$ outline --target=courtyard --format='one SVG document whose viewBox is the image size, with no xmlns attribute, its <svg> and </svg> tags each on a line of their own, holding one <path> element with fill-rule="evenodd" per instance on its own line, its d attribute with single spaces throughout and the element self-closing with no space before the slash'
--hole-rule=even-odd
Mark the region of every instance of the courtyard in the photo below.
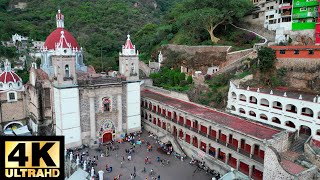
<svg viewBox="0 0 320 180">
<path fill-rule="evenodd" d="M 135 145 L 135 148 L 133 148 L 135 152 L 131 154 L 132 160 L 128 162 L 128 153 L 125 152 L 125 149 L 129 149 L 133 146 L 129 142 L 125 142 L 121 143 L 116 142 L 115 145 L 119 145 L 119 150 L 109 151 L 109 157 L 99 157 L 97 164 L 98 165 L 94 167 L 96 175 L 98 171 L 103 170 L 104 172 L 104 180 L 112 180 L 121 173 L 120 180 L 127 180 L 131 179 L 130 174 L 134 174 L 134 167 L 136 170 L 136 177 L 133 179 L 140 180 L 150 180 L 153 178 L 150 174 L 151 169 L 153 169 L 154 173 L 153 177 L 158 177 L 160 174 L 160 179 L 165 180 L 190 180 L 194 179 L 201 180 L 211 180 L 212 176 L 205 173 L 204 170 L 196 170 L 197 166 L 188 164 L 192 159 L 188 158 L 183 161 L 179 159 L 172 155 L 168 155 L 159 149 L 160 145 L 156 143 L 156 139 L 153 137 L 149 137 L 149 134 L 146 132 L 142 132 L 140 139 L 146 141 L 140 145 Z M 94 149 L 89 149 L 89 157 L 93 160 L 93 156 L 97 156 L 101 154 Z M 157 162 L 157 157 L 160 157 L 160 159 L 169 160 L 171 163 L 163 165 L 159 162 Z M 153 146 L 152 151 L 148 152 L 146 143 L 147 141 Z M 112 172 L 106 172 L 106 163 L 110 167 L 112 167 Z M 147 157 L 151 160 L 150 164 L 145 165 L 145 158 Z M 121 168 L 121 161 L 124 159 L 123 163 Z M 143 172 L 144 167 L 146 168 L 146 172 Z M 105 152 L 105 147 L 103 147 L 103 152 Z M 84 159 L 88 158 L 86 155 Z M 138 138 L 137 136 L 135 140 Z"/>
</svg>

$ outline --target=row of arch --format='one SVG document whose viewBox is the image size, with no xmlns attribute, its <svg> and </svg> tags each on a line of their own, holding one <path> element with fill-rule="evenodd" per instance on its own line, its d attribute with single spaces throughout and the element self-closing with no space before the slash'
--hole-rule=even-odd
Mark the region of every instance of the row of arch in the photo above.
<svg viewBox="0 0 320 180">
<path fill-rule="evenodd" d="M 307 107 L 302 107 L 299 112 L 297 106 L 290 104 L 283 105 L 281 102 L 277 101 L 273 101 L 272 104 L 272 108 L 279 110 L 284 110 L 291 113 L 298 114 L 310 117 L 312 117 L 320 119 L 320 112 L 319 110 L 316 114 L 311 108 Z M 264 98 L 261 98 L 260 101 L 259 105 L 263 106 L 270 107 L 270 104 L 268 100 Z M 256 97 L 252 96 L 250 96 L 249 99 L 249 103 L 256 104 L 258 104 L 258 101 Z M 244 94 L 240 94 L 239 96 L 239 100 L 245 102 L 247 102 L 247 98 Z M 235 92 L 233 92 L 231 93 L 232 99 L 237 99 L 237 96 Z M 313 116 L 318 115 L 315 117 Z"/>
<path fill-rule="evenodd" d="M 253 118 L 259 118 L 260 120 L 272 122 L 275 126 L 284 125 L 284 126 L 296 129 L 299 129 L 300 134 L 303 133 L 309 135 L 311 135 L 311 128 L 307 126 L 303 125 L 302 125 L 298 128 L 295 124 L 295 123 L 291 121 L 287 121 L 283 122 L 278 118 L 277 117 L 273 117 L 269 119 L 267 115 L 263 113 L 262 113 L 257 117 L 257 115 L 254 111 L 250 110 L 248 113 L 248 115 L 253 117 Z M 241 114 L 246 114 L 246 112 L 243 108 L 239 108 L 238 112 Z M 320 130 L 319 128 L 316 132 L 317 133 L 315 134 L 320 136 Z M 237 111 L 236 110 L 234 106 L 231 106 L 231 110 L 233 111 Z"/>
</svg>

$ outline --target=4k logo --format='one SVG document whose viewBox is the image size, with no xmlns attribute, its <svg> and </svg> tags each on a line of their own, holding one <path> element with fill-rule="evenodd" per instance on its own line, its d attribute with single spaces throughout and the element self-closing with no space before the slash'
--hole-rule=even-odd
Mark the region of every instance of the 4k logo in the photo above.
<svg viewBox="0 0 320 180">
<path fill-rule="evenodd" d="M 0 167 L 0 179 L 28 179 L 32 178 L 43 179 L 64 179 L 64 146 L 64 137 L 60 136 L 52 136 L 48 137 L 44 136 L 43 137 L 37 136 L 28 136 L 24 137 L 18 136 L 0 136 L 0 160 L 1 158 Z"/>
</svg>

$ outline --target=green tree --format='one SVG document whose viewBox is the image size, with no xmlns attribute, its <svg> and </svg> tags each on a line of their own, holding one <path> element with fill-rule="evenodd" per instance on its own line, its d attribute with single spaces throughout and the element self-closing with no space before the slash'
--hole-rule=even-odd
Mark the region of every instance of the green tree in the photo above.
<svg viewBox="0 0 320 180">
<path fill-rule="evenodd" d="M 186 79 L 186 74 L 184 73 L 180 73 L 179 77 L 180 81 L 182 81 Z"/>
<path fill-rule="evenodd" d="M 192 76 L 188 76 L 187 80 L 188 84 L 192 84 L 193 81 Z"/>
<path fill-rule="evenodd" d="M 180 23 L 193 29 L 197 29 L 202 28 L 206 30 L 210 35 L 211 40 L 215 45 L 220 39 L 214 35 L 214 30 L 221 24 L 228 23 L 232 23 L 233 21 L 237 21 L 245 15 L 252 7 L 252 3 L 248 0 L 187 0 L 181 5 L 176 7 L 173 13 L 178 21 Z"/>
<path fill-rule="evenodd" d="M 276 54 L 274 50 L 268 47 L 262 47 L 258 52 L 257 63 L 258 61 L 258 67 L 261 72 L 266 72 L 273 69 L 274 68 L 274 64 L 276 59 Z"/>
</svg>

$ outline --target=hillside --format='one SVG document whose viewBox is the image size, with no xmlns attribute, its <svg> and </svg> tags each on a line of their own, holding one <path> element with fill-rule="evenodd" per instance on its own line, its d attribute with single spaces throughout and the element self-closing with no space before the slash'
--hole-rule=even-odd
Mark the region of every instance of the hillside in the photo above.
<svg viewBox="0 0 320 180">
<path fill-rule="evenodd" d="M 176 2 L 181 0 L 168 1 L 166 0 L 96 0 L 89 1 L 77 0 L 70 1 L 64 0 L 52 0 L 48 1 L 34 0 L 2 0 L 0 3 L 0 40 L 9 40 L 12 34 L 17 33 L 25 36 L 29 36 L 31 39 L 45 41 L 46 37 L 56 28 L 55 17 L 57 9 L 60 8 L 65 16 L 65 28 L 69 30 L 75 37 L 86 52 L 86 61 L 95 66 L 97 71 L 101 71 L 101 53 L 105 69 L 103 70 L 113 69 L 117 69 L 117 54 L 125 40 L 127 33 L 133 34 L 132 38 L 133 42 L 138 42 L 134 35 L 138 30 L 146 24 L 151 23 L 157 24 L 161 21 L 162 17 L 172 6 Z M 27 2 L 26 9 L 13 8 L 20 2 Z"/>
</svg>

